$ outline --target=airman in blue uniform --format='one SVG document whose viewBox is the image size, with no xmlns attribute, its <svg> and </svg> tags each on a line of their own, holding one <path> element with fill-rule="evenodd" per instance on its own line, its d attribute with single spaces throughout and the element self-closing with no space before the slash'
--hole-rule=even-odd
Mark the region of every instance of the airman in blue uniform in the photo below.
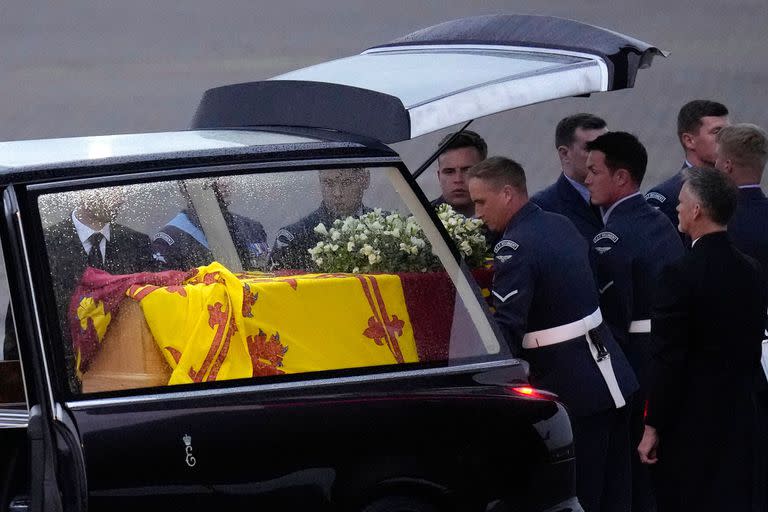
<svg viewBox="0 0 768 512">
<path fill-rule="evenodd" d="M 322 222 L 327 228 L 337 219 L 343 219 L 349 216 L 358 216 L 371 210 L 363 205 L 363 196 L 370 183 L 370 174 L 367 169 L 357 168 L 353 169 L 331 169 L 319 171 L 320 190 L 323 199 L 318 209 L 296 222 L 278 230 L 270 257 L 272 269 L 314 270 L 316 266 L 312 260 L 309 251 L 321 239 L 314 229 Z"/>
<path fill-rule="evenodd" d="M 545 210 L 563 215 L 571 220 L 585 239 L 590 242 L 594 236 L 603 226 L 599 210 L 590 204 L 589 193 L 584 183 L 587 174 L 586 167 L 587 151 L 585 145 L 607 131 L 606 122 L 593 114 L 579 113 L 562 119 L 556 127 L 555 144 L 562 167 L 562 173 L 556 182 L 535 194 L 530 200 Z"/>
<path fill-rule="evenodd" d="M 734 213 L 728 224 L 727 233 L 734 246 L 742 252 L 755 259 L 760 264 L 764 275 L 768 276 L 768 199 L 761 189 L 760 185 L 765 167 L 768 162 L 768 134 L 760 127 L 750 124 L 738 124 L 722 128 L 718 136 L 716 168 L 730 176 L 738 187 L 737 205 Z M 757 391 L 762 410 L 764 425 L 768 425 L 768 323 L 767 323 L 762 344 L 761 361 L 761 373 L 758 377 Z M 764 501 L 768 502 L 768 480 L 762 489 Z M 763 474 L 768 478 L 768 468 L 762 467 Z M 763 442 L 768 441 L 763 435 Z"/>
<path fill-rule="evenodd" d="M 718 136 L 716 168 L 730 176 L 738 187 L 739 193 L 736 211 L 728 224 L 728 234 L 735 246 L 744 253 L 757 259 L 768 276 L 768 199 L 761 189 L 760 184 L 768 156 L 768 136 L 764 130 L 757 126 L 745 123 L 724 127 Z"/>
<path fill-rule="evenodd" d="M 474 131 L 462 130 L 437 158 L 437 176 L 441 191 L 441 195 L 430 203 L 436 208 L 441 204 L 447 203 L 456 211 L 467 217 L 472 217 L 474 213 L 474 206 L 469 195 L 466 179 L 467 170 L 487 157 L 487 145 L 484 139 Z M 438 145 L 440 147 L 455 134 L 450 133 L 443 138 Z"/>
<path fill-rule="evenodd" d="M 184 270 L 210 264 L 214 259 L 196 211 L 191 207 L 181 211 L 156 233 L 152 238 L 152 253 L 161 268 Z M 231 213 L 228 208 L 230 197 L 229 189 L 223 181 L 218 180 L 209 185 L 214 191 L 221 208 L 224 219 L 230 232 L 239 258 L 245 269 L 254 269 L 265 270 L 269 252 L 265 230 L 259 222 L 237 214 Z"/>
<path fill-rule="evenodd" d="M 600 297 L 600 305 L 605 319 L 628 359 L 640 383 L 640 391 L 633 400 L 631 419 L 631 447 L 633 490 L 633 511 L 655 511 L 653 491 L 647 466 L 642 464 L 634 449 L 641 441 L 644 427 L 643 414 L 653 353 L 650 336 L 651 326 L 650 320 L 656 285 L 665 267 L 683 257 L 685 249 L 676 229 L 664 214 L 650 206 L 638 191 L 646 171 L 647 155 L 645 148 L 633 135 L 623 132 L 609 132 L 586 144 L 589 150 L 587 183 L 593 203 L 602 208 L 605 228 L 593 238 L 591 255 Z"/>
<path fill-rule="evenodd" d="M 676 207 L 678 203 L 678 197 L 683 183 L 682 176 L 682 171 L 692 166 L 714 166 L 716 149 L 716 137 L 721 128 L 728 124 L 728 110 L 722 103 L 706 100 L 694 100 L 685 104 L 678 112 L 677 127 L 678 138 L 685 152 L 685 161 L 681 171 L 645 193 L 646 200 L 665 214 L 673 225 L 677 225 L 677 216 Z"/>
<path fill-rule="evenodd" d="M 469 170 L 469 189 L 478 216 L 493 230 L 504 233 L 494 247 L 494 278 L 492 289 L 497 321 L 514 353 L 530 362 L 530 383 L 556 392 L 571 412 L 576 447 L 577 495 L 586 511 L 630 510 L 630 474 L 627 402 L 638 387 L 636 379 L 623 353 L 602 319 L 598 298 L 588 260 L 588 246 L 573 224 L 563 216 L 544 211 L 528 200 L 523 169 L 517 163 L 502 157 L 492 157 Z"/>
</svg>

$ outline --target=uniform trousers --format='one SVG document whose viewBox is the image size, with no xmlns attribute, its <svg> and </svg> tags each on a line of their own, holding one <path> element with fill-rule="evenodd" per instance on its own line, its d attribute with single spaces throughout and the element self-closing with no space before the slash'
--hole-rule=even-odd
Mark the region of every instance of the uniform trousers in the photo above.
<svg viewBox="0 0 768 512">
<path fill-rule="evenodd" d="M 574 437 L 576 461 L 576 483 L 577 495 L 585 512 L 629 512 L 631 508 L 631 464 L 629 454 L 629 430 L 630 406 L 626 405 L 620 409 L 614 409 L 587 416 L 573 417 L 572 421 Z"/>
</svg>

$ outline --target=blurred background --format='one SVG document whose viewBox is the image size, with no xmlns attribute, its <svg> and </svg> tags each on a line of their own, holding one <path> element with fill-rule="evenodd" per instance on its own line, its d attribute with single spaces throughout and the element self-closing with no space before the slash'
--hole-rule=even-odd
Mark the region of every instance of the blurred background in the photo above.
<svg viewBox="0 0 768 512">
<path fill-rule="evenodd" d="M 624 0 L 549 0 L 424 2 L 399 0 L 372 2 L 345 0 L 260 2 L 236 0 L 170 2 L 153 0 L 38 2 L 0 2 L 0 140 L 174 130 L 187 128 L 203 90 L 224 84 L 263 79 L 297 68 L 356 53 L 418 29 L 450 19 L 488 13 L 544 14 L 566 17 L 614 29 L 671 51 L 669 59 L 657 58 L 651 69 L 641 70 L 634 89 L 581 98 L 571 98 L 525 108 L 476 121 L 471 127 L 487 138 L 491 154 L 508 155 L 522 163 L 529 176 L 529 188 L 534 191 L 554 180 L 560 170 L 554 149 L 554 127 L 560 118 L 583 110 L 606 118 L 610 128 L 635 132 L 649 149 L 650 159 L 644 190 L 678 170 L 683 158 L 675 133 L 676 114 L 683 102 L 699 97 L 725 102 L 736 121 L 749 121 L 768 128 L 768 106 L 765 92 L 768 81 L 768 60 L 765 54 L 768 38 L 768 2 L 764 0 L 645 0 L 632 2 Z M 412 170 L 433 150 L 444 131 L 395 146 Z M 428 171 L 423 186 L 430 197 L 438 195 L 433 170 Z"/>
</svg>

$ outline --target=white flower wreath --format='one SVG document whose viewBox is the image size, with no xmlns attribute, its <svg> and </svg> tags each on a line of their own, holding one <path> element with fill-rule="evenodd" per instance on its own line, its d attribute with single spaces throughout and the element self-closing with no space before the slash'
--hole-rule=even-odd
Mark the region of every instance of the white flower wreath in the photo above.
<svg viewBox="0 0 768 512">
<path fill-rule="evenodd" d="M 440 268 L 439 262 L 432 252 L 431 246 L 419 225 L 412 216 L 406 217 L 398 213 L 387 214 L 379 208 L 356 217 L 335 220 L 330 228 L 321 223 L 313 229 L 322 239 L 308 251 L 321 272 L 348 272 L 357 273 L 380 272 L 424 272 Z M 481 266 L 486 256 L 487 248 L 481 220 L 464 217 L 447 204 L 442 204 L 437 211 L 438 216 L 457 246 L 460 253 L 471 267 Z"/>
</svg>

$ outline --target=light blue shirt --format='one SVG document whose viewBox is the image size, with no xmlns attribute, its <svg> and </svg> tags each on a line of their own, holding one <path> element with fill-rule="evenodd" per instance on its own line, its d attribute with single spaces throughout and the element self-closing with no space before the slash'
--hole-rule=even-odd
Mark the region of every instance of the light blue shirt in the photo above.
<svg viewBox="0 0 768 512">
<path fill-rule="evenodd" d="M 584 184 L 578 182 L 569 177 L 567 174 L 563 173 L 564 176 L 588 204 L 590 203 L 590 193 Z"/>
</svg>

